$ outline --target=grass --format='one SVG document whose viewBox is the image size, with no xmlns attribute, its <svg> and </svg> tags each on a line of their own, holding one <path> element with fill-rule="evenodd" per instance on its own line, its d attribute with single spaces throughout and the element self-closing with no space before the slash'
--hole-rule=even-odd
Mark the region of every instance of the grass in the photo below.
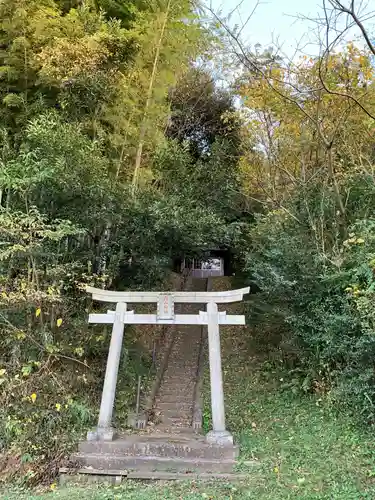
<svg viewBox="0 0 375 500">
<path fill-rule="evenodd" d="M 281 374 L 275 371 L 248 352 L 248 332 L 227 326 L 222 332 L 224 357 L 223 368 L 225 381 L 226 407 L 228 426 L 234 434 L 242 450 L 238 470 L 248 471 L 248 480 L 237 484 L 188 482 L 178 483 L 151 483 L 129 482 L 120 487 L 57 488 L 53 493 L 35 493 L 18 491 L 3 493 L 1 498 L 10 500 L 35 499 L 84 499 L 168 500 L 228 499 L 280 500 L 297 499 L 320 500 L 354 500 L 375 498 L 375 456 L 372 435 L 355 424 L 348 415 L 333 408 L 327 399 L 317 396 L 296 395 L 282 388 Z M 250 466 L 248 462 L 255 460 L 258 466 Z"/>
<path fill-rule="evenodd" d="M 374 454 L 371 436 L 356 426 L 347 415 L 336 413 L 328 404 L 317 397 L 298 397 L 281 391 L 277 385 L 277 380 L 269 380 L 270 374 L 266 377 L 257 372 L 239 368 L 235 378 L 242 381 L 242 390 L 227 397 L 229 413 L 228 423 L 238 437 L 241 448 L 241 461 L 256 459 L 260 465 L 252 472 L 249 480 L 250 498 L 269 499 L 338 499 L 347 500 L 365 498 L 375 498 L 374 467 Z"/>
<path fill-rule="evenodd" d="M 224 358 L 223 365 L 225 381 L 227 424 L 236 437 L 241 447 L 241 461 L 256 460 L 260 465 L 250 473 L 248 485 L 250 498 L 266 500 L 297 499 L 337 499 L 343 500 L 375 498 L 375 454 L 373 446 L 373 437 L 369 430 L 359 426 L 347 413 L 338 411 L 331 403 L 328 397 L 316 395 L 294 394 L 290 389 L 286 390 L 281 370 L 273 370 L 269 363 L 260 360 L 249 352 L 254 343 L 248 330 L 241 332 L 231 326 L 222 330 Z"/>
<path fill-rule="evenodd" d="M 298 397 L 281 390 L 276 373 L 260 369 L 255 360 L 247 358 L 246 364 L 239 362 L 239 356 L 225 358 L 224 368 L 226 375 L 228 424 L 241 446 L 241 458 L 238 468 L 243 471 L 248 470 L 249 477 L 247 481 L 233 485 L 217 482 L 212 484 L 202 483 L 147 483 L 129 482 L 118 488 L 94 487 L 55 490 L 53 494 L 45 493 L 31 495 L 30 491 L 23 493 L 19 491 L 2 495 L 3 499 L 93 499 L 97 500 L 112 499 L 142 500 L 175 499 L 193 500 L 206 498 L 219 499 L 252 499 L 269 500 L 300 499 L 319 500 L 326 499 L 351 500 L 375 498 L 374 465 L 374 454 L 371 436 L 356 426 L 346 414 L 338 414 L 325 402 L 316 397 Z M 251 467 L 245 463 L 250 460 L 256 460 L 260 466 Z M 226 340 L 233 346 L 233 341 L 228 336 Z"/>
<path fill-rule="evenodd" d="M 114 487 L 94 486 L 87 488 L 70 488 L 57 490 L 52 493 L 38 494 L 33 495 L 28 492 L 21 493 L 22 491 L 6 494 L 0 498 L 4 499 L 15 500 L 16 497 L 19 500 L 50 500 L 54 499 L 63 500 L 113 500 L 117 499 L 136 500 L 173 500 L 181 498 L 185 500 L 198 500 L 218 498 L 228 500 L 235 498 L 244 498 L 242 497 L 233 497 L 239 491 L 235 486 L 229 485 L 215 485 L 194 483 L 164 484 L 156 483 L 147 485 L 147 484 L 130 481 L 123 486 Z"/>
</svg>

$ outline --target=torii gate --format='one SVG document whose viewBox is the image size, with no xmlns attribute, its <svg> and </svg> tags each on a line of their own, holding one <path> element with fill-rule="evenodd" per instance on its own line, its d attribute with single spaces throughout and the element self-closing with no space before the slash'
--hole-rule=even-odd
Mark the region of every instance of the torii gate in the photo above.
<svg viewBox="0 0 375 500">
<path fill-rule="evenodd" d="M 116 311 L 108 310 L 106 314 L 89 314 L 89 323 L 113 324 L 97 428 L 87 434 L 87 440 L 112 440 L 114 436 L 114 430 L 112 426 L 112 419 L 120 358 L 125 324 L 158 324 L 181 325 L 208 325 L 208 331 L 211 396 L 213 430 L 208 433 L 206 438 L 209 443 L 222 445 L 233 443 L 233 436 L 226 430 L 220 344 L 219 325 L 245 325 L 245 319 L 244 315 L 228 315 L 224 312 L 218 312 L 218 304 L 223 304 L 241 301 L 244 295 L 250 292 L 250 287 L 236 290 L 221 292 L 191 292 L 187 291 L 165 292 L 134 292 L 130 291 L 120 292 L 103 290 L 87 286 L 86 291 L 91 294 L 93 300 L 110 303 L 116 303 Z M 207 305 L 207 311 L 199 311 L 199 314 L 174 314 L 174 303 L 195 303 Z M 157 314 L 137 314 L 126 309 L 128 303 L 157 303 Z"/>
</svg>

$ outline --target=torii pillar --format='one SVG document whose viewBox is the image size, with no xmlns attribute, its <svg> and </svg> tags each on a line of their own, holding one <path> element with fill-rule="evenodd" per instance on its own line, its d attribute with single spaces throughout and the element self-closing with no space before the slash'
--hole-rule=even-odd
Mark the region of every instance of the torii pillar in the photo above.
<svg viewBox="0 0 375 500">
<path fill-rule="evenodd" d="M 224 394 L 222 373 L 221 352 L 219 325 L 218 305 L 214 302 L 207 303 L 208 325 L 209 360 L 210 372 L 211 402 L 213 429 L 205 436 L 208 442 L 214 444 L 233 444 L 233 436 L 226 430 L 225 413 Z"/>
</svg>

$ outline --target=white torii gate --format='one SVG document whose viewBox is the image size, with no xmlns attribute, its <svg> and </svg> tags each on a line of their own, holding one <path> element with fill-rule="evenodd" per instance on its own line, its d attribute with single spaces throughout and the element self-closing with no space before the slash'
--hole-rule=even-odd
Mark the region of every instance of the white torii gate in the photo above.
<svg viewBox="0 0 375 500">
<path fill-rule="evenodd" d="M 110 303 L 116 303 L 116 311 L 108 310 L 106 314 L 89 314 L 89 323 L 113 324 L 98 422 L 97 428 L 93 431 L 88 431 L 87 440 L 112 440 L 114 436 L 114 430 L 112 426 L 112 419 L 120 358 L 125 324 L 159 324 L 182 325 L 208 325 L 208 331 L 211 395 L 213 430 L 208 433 L 206 438 L 209 443 L 225 445 L 233 443 L 233 436 L 226 430 L 220 344 L 219 325 L 245 325 L 245 319 L 244 315 L 228 315 L 224 312 L 218 312 L 218 304 L 223 304 L 241 301 L 244 295 L 250 292 L 250 287 L 224 292 L 190 292 L 186 291 L 166 292 L 133 292 L 129 291 L 121 292 L 103 290 L 87 286 L 86 291 L 91 294 L 93 300 Z M 174 314 L 174 303 L 194 303 L 207 305 L 207 311 L 199 311 L 199 314 Z M 136 303 L 157 303 L 157 314 L 136 314 L 132 311 L 127 311 L 127 305 Z"/>
</svg>

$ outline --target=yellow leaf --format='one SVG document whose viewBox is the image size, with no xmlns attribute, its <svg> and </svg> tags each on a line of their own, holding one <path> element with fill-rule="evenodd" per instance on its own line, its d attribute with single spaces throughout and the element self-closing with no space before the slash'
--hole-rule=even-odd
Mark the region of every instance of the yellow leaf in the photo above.
<svg viewBox="0 0 375 500">
<path fill-rule="evenodd" d="M 3 291 L 1 295 L 2 295 L 3 298 L 7 298 L 7 296 L 6 292 Z"/>
<path fill-rule="evenodd" d="M 57 411 L 59 412 L 61 409 L 61 404 L 57 403 L 56 404 L 55 406 Z"/>
<path fill-rule="evenodd" d="M 55 484 L 57 483 L 52 483 L 50 486 L 50 488 L 52 491 L 55 490 L 57 485 Z"/>
<path fill-rule="evenodd" d="M 32 393 L 34 394 L 31 394 L 30 398 L 33 403 L 35 403 L 37 397 L 36 393 Z"/>
<path fill-rule="evenodd" d="M 57 319 L 57 323 L 56 321 L 57 327 L 60 327 L 62 323 L 62 319 L 61 318 Z"/>
<path fill-rule="evenodd" d="M 36 317 L 39 317 L 41 313 L 41 309 L 39 308 L 37 308 L 35 314 Z"/>
<path fill-rule="evenodd" d="M 74 349 L 74 353 L 78 355 L 79 357 L 83 356 L 84 352 L 84 349 L 81 347 L 76 348 Z"/>
<path fill-rule="evenodd" d="M 277 467 L 278 466 L 274 467 L 274 472 L 277 473 L 279 472 L 279 468 Z"/>
<path fill-rule="evenodd" d="M 362 238 L 358 238 L 356 242 L 358 244 L 363 244 L 364 243 L 364 239 Z"/>
</svg>

